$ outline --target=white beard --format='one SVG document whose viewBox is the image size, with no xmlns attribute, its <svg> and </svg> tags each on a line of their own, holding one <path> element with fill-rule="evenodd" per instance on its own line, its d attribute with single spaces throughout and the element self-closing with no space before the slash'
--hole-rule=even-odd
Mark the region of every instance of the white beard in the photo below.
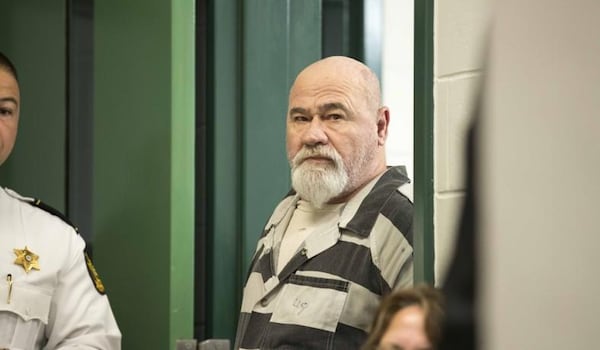
<svg viewBox="0 0 600 350">
<path fill-rule="evenodd" d="M 321 208 L 331 200 L 339 196 L 346 190 L 349 181 L 349 177 L 341 157 L 333 147 L 327 146 L 322 146 L 310 147 L 305 146 L 299 151 L 291 162 L 291 170 L 292 186 L 301 198 L 309 202 L 317 208 Z M 320 164 L 312 164 L 308 161 L 304 162 L 306 158 L 313 156 L 320 156 L 330 158 L 331 162 Z"/>
</svg>

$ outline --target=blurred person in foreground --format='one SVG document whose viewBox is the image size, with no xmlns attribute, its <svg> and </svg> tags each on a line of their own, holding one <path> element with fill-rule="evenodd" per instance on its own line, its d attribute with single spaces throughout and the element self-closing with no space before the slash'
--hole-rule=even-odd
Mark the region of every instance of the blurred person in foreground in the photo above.
<svg viewBox="0 0 600 350">
<path fill-rule="evenodd" d="M 442 324 L 444 315 L 443 298 L 441 292 L 434 288 L 427 285 L 421 285 L 413 288 L 396 291 L 384 298 L 378 310 L 373 322 L 372 330 L 363 350 L 430 350 L 437 349 L 441 336 Z"/>
<path fill-rule="evenodd" d="M 120 349 L 121 335 L 116 323 L 101 281 L 85 250 L 85 243 L 72 226 L 64 221 L 59 213 L 38 200 L 23 197 L 11 190 L 0 186 L 0 349 L 92 349 L 115 350 Z M 17 133 L 21 103 L 19 86 L 16 68 L 5 55 L 0 52 L 0 165 L 6 161 L 14 146 Z"/>
<path fill-rule="evenodd" d="M 276 207 L 259 240 L 245 287 L 236 340 L 236 348 L 253 349 L 264 348 L 311 349 L 359 349 L 366 339 L 369 327 L 381 298 L 392 290 L 412 286 L 413 276 L 412 220 L 413 216 L 412 191 L 409 179 L 399 167 L 386 167 L 385 147 L 390 119 L 389 109 L 381 104 L 379 79 L 367 66 L 351 58 L 335 56 L 317 61 L 300 72 L 290 90 L 287 117 L 287 153 L 290 165 L 293 191 Z"/>
</svg>

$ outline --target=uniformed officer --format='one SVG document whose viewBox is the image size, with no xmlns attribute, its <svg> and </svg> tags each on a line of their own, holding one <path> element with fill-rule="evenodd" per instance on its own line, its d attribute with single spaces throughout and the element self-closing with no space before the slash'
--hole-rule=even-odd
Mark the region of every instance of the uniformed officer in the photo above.
<svg viewBox="0 0 600 350">
<path fill-rule="evenodd" d="M 22 350 L 37 349 L 100 349 L 105 350 L 120 349 L 121 337 L 102 283 L 85 251 L 85 243 L 72 227 L 56 215 L 44 210 L 45 206 L 38 201 L 20 196 L 13 191 L 0 187 L 0 349 Z M 7 159 L 14 145 L 17 132 L 20 106 L 20 95 L 16 70 L 6 56 L 0 53 L 0 165 Z"/>
</svg>

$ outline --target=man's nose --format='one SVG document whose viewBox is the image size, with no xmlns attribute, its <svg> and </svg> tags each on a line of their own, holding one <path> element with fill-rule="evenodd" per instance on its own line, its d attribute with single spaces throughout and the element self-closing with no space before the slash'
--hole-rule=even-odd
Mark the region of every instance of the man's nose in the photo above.
<svg viewBox="0 0 600 350">
<path fill-rule="evenodd" d="M 325 130 L 325 126 L 321 120 L 316 116 L 311 120 L 303 134 L 302 142 L 307 145 L 328 144 L 328 138 L 327 134 Z"/>
</svg>

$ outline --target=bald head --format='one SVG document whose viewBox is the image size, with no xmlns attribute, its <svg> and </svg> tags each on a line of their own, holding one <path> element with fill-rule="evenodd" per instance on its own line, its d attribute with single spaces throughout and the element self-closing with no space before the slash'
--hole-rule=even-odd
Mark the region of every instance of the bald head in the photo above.
<svg viewBox="0 0 600 350">
<path fill-rule="evenodd" d="M 343 56 L 331 56 L 315 62 L 302 70 L 297 77 L 290 91 L 290 98 L 294 91 L 295 87 L 308 81 L 316 85 L 333 84 L 337 84 L 342 87 L 353 90 L 360 96 L 364 97 L 365 107 L 376 115 L 377 110 L 381 105 L 381 96 L 379 80 L 374 72 L 364 64 L 357 60 Z"/>
</svg>

